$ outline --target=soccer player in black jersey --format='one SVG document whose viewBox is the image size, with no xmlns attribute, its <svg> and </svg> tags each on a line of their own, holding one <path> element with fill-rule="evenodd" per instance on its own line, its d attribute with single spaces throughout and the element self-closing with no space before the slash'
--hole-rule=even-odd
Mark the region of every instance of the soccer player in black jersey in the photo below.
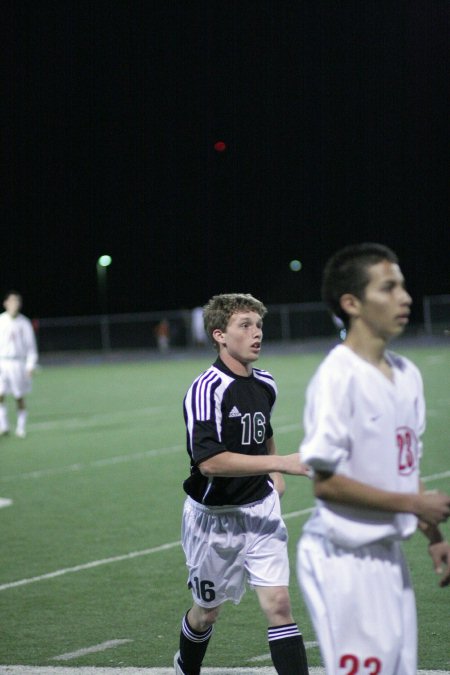
<svg viewBox="0 0 450 675">
<path fill-rule="evenodd" d="M 183 484 L 187 495 L 183 512 L 182 537 L 189 573 L 188 584 L 193 596 L 193 605 L 183 618 L 180 636 L 180 648 L 173 661 L 177 675 L 198 675 L 221 606 L 227 599 L 238 605 L 245 590 L 246 580 L 255 590 L 262 610 L 268 620 L 268 639 L 275 670 L 281 675 L 304 675 L 309 672 L 302 636 L 292 617 L 288 588 L 289 568 L 287 549 L 287 531 L 281 516 L 279 496 L 284 490 L 283 474 L 308 475 L 307 467 L 301 464 L 298 453 L 283 456 L 277 455 L 271 424 L 271 415 L 277 392 L 274 380 L 268 372 L 252 367 L 261 351 L 263 318 L 267 310 L 261 302 L 248 294 L 221 294 L 213 297 L 204 308 L 205 328 L 219 354 L 215 363 L 194 381 L 183 400 L 191 474 Z"/>
</svg>

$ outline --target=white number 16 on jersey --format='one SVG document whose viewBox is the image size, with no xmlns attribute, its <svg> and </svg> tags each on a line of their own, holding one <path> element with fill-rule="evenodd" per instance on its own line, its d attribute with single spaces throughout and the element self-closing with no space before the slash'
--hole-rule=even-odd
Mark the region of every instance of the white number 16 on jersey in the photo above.
<svg viewBox="0 0 450 675">
<path fill-rule="evenodd" d="M 265 441 L 265 424 L 266 420 L 264 414 L 260 412 L 255 412 L 252 420 L 252 415 L 249 413 L 244 414 L 241 418 L 242 432 L 242 445 L 250 445 L 253 439 L 256 443 L 261 444 Z"/>
</svg>

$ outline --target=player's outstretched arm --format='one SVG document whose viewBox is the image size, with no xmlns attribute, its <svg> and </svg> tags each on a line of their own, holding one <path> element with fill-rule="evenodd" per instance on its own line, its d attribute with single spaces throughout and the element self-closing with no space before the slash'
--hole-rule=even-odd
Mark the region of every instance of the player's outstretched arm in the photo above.
<svg viewBox="0 0 450 675">
<path fill-rule="evenodd" d="M 257 475 L 276 472 L 293 475 L 308 476 L 308 469 L 305 465 L 301 463 L 298 452 L 286 455 L 246 455 L 233 452 L 225 451 L 207 459 L 199 464 L 199 469 L 204 476 L 211 477 L 239 477 Z"/>
<path fill-rule="evenodd" d="M 314 488 L 315 496 L 321 499 L 348 505 L 390 512 L 407 513 L 413 513 L 422 521 L 431 525 L 435 525 L 446 520 L 450 514 L 450 496 L 439 492 L 431 493 L 398 493 L 383 490 L 341 475 L 316 471 L 314 478 Z"/>
</svg>

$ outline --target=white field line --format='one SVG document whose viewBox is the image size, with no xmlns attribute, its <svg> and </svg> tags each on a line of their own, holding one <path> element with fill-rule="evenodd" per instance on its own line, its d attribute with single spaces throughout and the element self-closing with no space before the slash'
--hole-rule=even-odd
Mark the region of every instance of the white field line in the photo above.
<svg viewBox="0 0 450 675">
<path fill-rule="evenodd" d="M 170 452 L 180 452 L 185 450 L 185 446 L 179 445 L 169 446 L 171 447 L 152 449 L 135 453 L 110 457 L 92 461 L 85 463 L 76 463 L 68 465 L 10 475 L 6 475 L 0 476 L 0 482 L 13 482 L 19 480 L 25 480 L 42 478 L 50 476 L 83 471 L 92 468 L 96 468 L 146 459 Z M 288 433 L 297 429 L 300 431 L 300 424 L 288 424 L 277 428 L 277 434 Z M 440 473 L 421 478 L 425 482 L 429 482 L 450 476 L 450 471 Z M 148 414 L 149 412 L 159 410 L 156 408 L 148 408 L 135 411 L 140 414 Z M 60 422 L 47 422 L 43 423 L 39 423 L 41 429 L 45 425 L 55 425 L 47 428 L 55 428 Z M 81 419 L 76 418 L 78 426 L 82 427 L 86 426 L 85 421 Z M 106 418 L 106 415 L 99 415 L 94 418 Z M 75 420 L 68 420 L 75 423 Z"/>
<path fill-rule="evenodd" d="M 164 551 L 181 545 L 181 541 L 177 540 L 157 547 L 136 551 L 121 555 L 97 560 L 67 568 L 63 568 L 56 571 L 33 577 L 19 580 L 0 585 L 0 592 L 12 588 L 50 579 L 70 573 L 73 573 L 104 565 L 123 561 Z M 302 510 L 283 514 L 283 518 L 287 519 L 312 512 L 312 508 L 308 508 Z"/>
<path fill-rule="evenodd" d="M 173 675 L 174 671 L 173 667 L 169 668 L 142 668 L 126 667 L 122 668 L 108 667 L 48 667 L 26 666 L 0 666 L 0 675 Z M 272 667 L 252 668 L 202 668 L 202 675 L 276 675 L 276 671 Z M 319 668 L 310 668 L 310 675 L 325 675 L 324 669 Z M 431 675 L 439 675 L 436 672 Z M 449 675 L 445 673 L 442 675 Z"/>
<path fill-rule="evenodd" d="M 155 449 L 124 455 L 120 455 L 84 463 L 76 463 L 59 467 L 38 470 L 12 475 L 0 476 L 0 482 L 12 482 L 18 480 L 36 479 L 59 474 L 78 472 L 89 469 L 141 460 L 169 452 L 178 452 L 184 450 L 184 446 L 176 445 L 171 447 Z M 28 425 L 29 430 L 34 431 L 58 429 L 69 429 L 84 428 L 98 424 L 98 422 L 115 424 L 118 418 L 131 415 L 146 415 L 159 412 L 164 407 L 152 407 L 126 411 L 119 411 L 113 415 L 109 413 L 69 419 L 61 421 L 51 421 L 36 423 Z M 277 434 L 289 433 L 296 430 L 301 431 L 301 423 L 294 423 L 277 426 Z M 426 482 L 436 479 L 450 476 L 450 471 L 421 479 Z"/>
<path fill-rule="evenodd" d="M 128 420 L 130 416 L 134 417 L 159 413 L 167 408 L 161 406 L 141 408 L 136 409 L 94 414 L 95 415 L 82 415 L 78 417 L 62 419 L 63 420 L 51 420 L 40 422 L 32 422 L 27 425 L 29 431 L 33 432 L 38 431 L 67 430 L 94 427 L 99 424 L 114 426 L 119 420 Z"/>
<path fill-rule="evenodd" d="M 49 660 L 62 661 L 66 661 L 78 658 L 85 655 L 93 653 L 102 652 L 108 649 L 114 648 L 126 643 L 133 642 L 133 639 L 113 639 L 99 644 L 84 648 L 81 648 L 75 651 L 54 656 Z M 263 661 L 271 660 L 270 652 L 265 654 L 247 659 L 249 663 L 255 663 Z M 305 649 L 310 649 L 318 646 L 318 642 L 314 641 L 304 643 Z"/>
<path fill-rule="evenodd" d="M 55 475 L 81 471 L 91 468 L 95 468 L 134 461 L 159 456 L 171 452 L 179 452 L 186 449 L 181 445 L 170 446 L 170 447 L 154 449 L 125 455 L 120 455 L 84 463 L 77 463 L 70 465 L 26 472 L 12 475 L 0 476 L 0 482 L 12 482 L 18 480 L 23 480 L 40 478 Z M 424 483 L 445 478 L 450 476 L 450 470 L 421 478 Z"/>
<path fill-rule="evenodd" d="M 164 668 L 112 667 L 48 667 L 13 665 L 0 665 L 0 675 L 173 675 L 174 672 L 173 667 Z M 202 668 L 202 675 L 277 675 L 273 667 L 252 668 Z M 450 675 L 450 671 L 434 670 L 419 670 L 417 675 Z M 310 675 L 325 675 L 324 669 L 319 667 L 311 667 L 309 670 Z"/>
<path fill-rule="evenodd" d="M 57 420 L 50 420 L 39 422 L 31 422 L 27 424 L 28 431 L 34 432 L 58 430 L 67 430 L 94 427 L 99 424 L 114 426 L 118 421 L 127 420 L 131 417 L 136 417 L 156 414 L 168 408 L 161 406 L 148 407 L 129 410 L 121 410 L 113 412 L 100 413 L 91 415 L 83 415 L 76 417 Z M 278 432 L 285 432 L 301 428 L 299 423 L 276 427 Z"/>
<path fill-rule="evenodd" d="M 27 578 L 0 585 L 0 591 L 54 578 L 70 573 L 74 573 L 104 565 L 118 562 L 148 555 L 173 548 L 180 545 L 181 541 L 176 541 L 156 547 L 133 552 L 113 557 L 93 561 L 83 564 L 58 570 L 31 578 Z"/>
<path fill-rule="evenodd" d="M 134 641 L 130 639 L 114 639 L 99 644 L 84 648 L 82 648 L 76 651 L 55 656 L 50 659 L 53 660 L 69 660 L 73 659 L 89 654 L 104 651 L 108 649 L 114 648 L 121 645 L 127 643 Z"/>
<path fill-rule="evenodd" d="M 151 457 L 155 457 L 172 452 L 179 452 L 186 449 L 181 445 L 154 449 L 126 455 L 120 455 L 84 463 L 78 463 L 70 465 L 39 470 L 12 475 L 0 476 L 0 482 L 9 482 L 26 479 L 34 479 L 58 474 L 82 471 L 86 469 L 95 468 L 134 461 Z"/>
<path fill-rule="evenodd" d="M 314 507 L 308 507 L 308 508 L 283 514 L 282 513 L 283 520 L 288 520 L 288 519 L 308 514 L 312 512 Z"/>
<path fill-rule="evenodd" d="M 428 475 L 430 476 L 421 477 L 421 480 L 425 483 L 430 482 L 444 478 L 446 478 L 450 477 L 450 470 L 434 474 Z"/>
<path fill-rule="evenodd" d="M 0 592 L 6 590 L 20 586 L 26 585 L 64 575 L 68 573 L 78 572 L 100 566 L 105 564 L 109 564 L 147 555 L 170 549 L 180 545 L 181 541 L 175 541 L 152 548 L 112 557 L 93 561 L 68 568 L 64 568 L 59 570 L 34 577 L 28 578 L 6 583 L 0 585 Z M 308 508 L 284 514 L 283 517 L 285 520 L 310 513 L 313 509 L 313 506 Z M 445 472 L 440 474 L 436 474 L 422 479 L 426 482 L 431 482 L 449 474 L 450 472 Z"/>
<path fill-rule="evenodd" d="M 263 661 L 271 660 L 271 655 L 270 653 L 266 653 L 259 656 L 257 656 L 247 659 L 247 661 L 251 663 L 255 663 Z M 318 647 L 319 643 L 315 641 L 306 641 L 308 642 L 304 642 L 304 645 L 306 650 L 311 649 L 315 647 Z"/>
<path fill-rule="evenodd" d="M 185 446 L 179 445 L 169 447 L 149 450 L 136 453 L 115 456 L 84 463 L 76 463 L 59 467 L 44 469 L 21 473 L 13 475 L 0 476 L 0 482 L 10 482 L 18 480 L 36 479 L 59 474 L 78 472 L 91 468 L 95 468 L 134 461 L 160 455 L 169 452 L 177 452 L 185 450 Z M 278 433 L 284 433 L 299 427 L 293 424 L 284 426 L 279 428 Z M 142 413 L 157 409 L 155 408 L 151 408 L 138 411 Z M 40 423 L 42 427 L 48 424 L 59 424 L 58 423 Z M 80 424 L 83 428 L 86 424 Z M 98 418 L 103 416 L 95 416 Z M 80 419 L 79 422 L 84 421 Z"/>
<path fill-rule="evenodd" d="M 0 508 L 5 508 L 3 507 L 11 506 L 13 502 L 13 500 L 8 498 L 0 498 Z"/>
</svg>

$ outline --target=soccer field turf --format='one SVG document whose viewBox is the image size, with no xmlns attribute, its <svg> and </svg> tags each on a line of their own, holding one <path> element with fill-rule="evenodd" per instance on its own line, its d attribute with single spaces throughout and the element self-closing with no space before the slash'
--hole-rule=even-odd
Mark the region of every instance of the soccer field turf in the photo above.
<svg viewBox="0 0 450 675">
<path fill-rule="evenodd" d="M 12 436 L 0 439 L 0 497 L 13 502 L 0 510 L 2 557 L 0 576 L 1 641 L 0 664 L 170 668 L 177 646 L 181 616 L 190 604 L 183 554 L 180 545 L 180 517 L 184 495 L 181 484 L 188 472 L 181 398 L 194 377 L 209 365 L 208 357 L 199 358 L 44 368 L 35 378 L 33 393 L 29 396 L 29 436 L 23 441 Z M 421 369 L 425 383 L 428 413 L 422 473 L 429 489 L 449 490 L 450 462 L 448 431 L 450 352 L 446 348 L 403 350 Z M 450 670 L 448 606 L 449 589 L 439 589 L 422 536 L 418 533 L 405 546 L 417 594 L 420 635 L 419 665 L 421 669 Z M 248 591 L 239 607 L 225 605 L 205 660 L 206 668 L 263 668 L 270 665 L 264 620 L 253 593 Z M 296 451 L 301 437 L 301 416 L 306 385 L 324 354 L 264 355 L 258 365 L 271 371 L 278 383 L 279 395 L 273 423 L 280 453 Z M 311 666 L 320 666 L 319 653 L 307 614 L 296 585 L 294 565 L 297 538 L 313 502 L 310 483 L 306 480 L 287 476 L 287 490 L 282 504 L 290 534 L 291 588 L 295 617 L 309 646 L 308 656 Z M 90 647 L 107 644 L 103 649 L 88 651 Z M 16 414 L 10 405 L 11 422 Z M 442 527 L 449 537 L 449 526 Z"/>
</svg>

